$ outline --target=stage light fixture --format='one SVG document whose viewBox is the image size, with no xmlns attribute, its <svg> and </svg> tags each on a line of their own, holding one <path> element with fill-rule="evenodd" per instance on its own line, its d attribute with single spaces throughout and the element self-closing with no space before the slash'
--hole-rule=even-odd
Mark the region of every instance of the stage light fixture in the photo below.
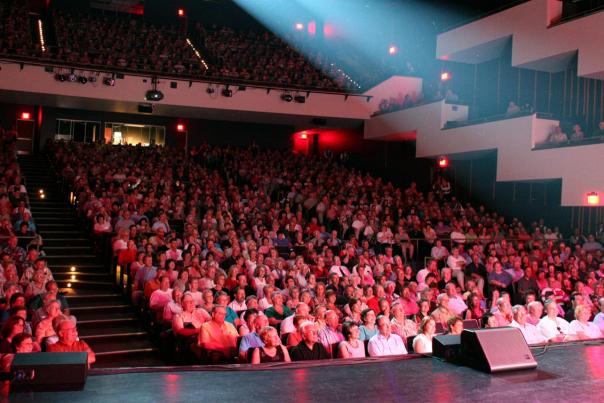
<svg viewBox="0 0 604 403">
<path fill-rule="evenodd" d="M 97 79 L 96 76 L 90 76 L 88 79 L 89 82 L 92 83 L 96 83 Z"/>
<path fill-rule="evenodd" d="M 24 120 L 30 120 L 31 118 L 31 114 L 28 112 L 22 112 L 21 115 L 21 119 Z"/>
<path fill-rule="evenodd" d="M 232 97 L 233 93 L 232 90 L 229 89 L 228 86 L 222 90 L 222 96 L 227 97 Z"/>
<path fill-rule="evenodd" d="M 184 17 L 185 15 L 185 10 L 183 8 L 179 8 L 177 11 L 178 16 L 180 17 Z"/>
<path fill-rule="evenodd" d="M 79 78 L 74 74 L 76 73 L 72 72 L 68 75 L 68 81 L 70 82 L 74 82 Z"/>
<path fill-rule="evenodd" d="M 450 79 L 451 77 L 450 73 L 448 72 L 442 72 L 440 77 L 441 79 L 441 81 L 446 81 Z"/>
<path fill-rule="evenodd" d="M 297 103 L 305 103 L 306 99 L 306 97 L 302 95 L 298 95 L 294 96 L 294 101 Z"/>
<path fill-rule="evenodd" d="M 81 84 L 86 84 L 88 82 L 88 78 L 84 76 L 80 76 L 79 75 L 78 80 Z"/>
<path fill-rule="evenodd" d="M 111 77 L 105 77 L 103 80 L 103 84 L 107 86 L 115 86 L 115 79 Z"/>
<path fill-rule="evenodd" d="M 206 93 L 210 94 L 210 95 L 215 93 L 215 89 L 213 87 L 209 86 L 208 86 L 206 90 Z"/>
<path fill-rule="evenodd" d="M 161 101 L 164 97 L 163 93 L 158 90 L 154 89 L 152 90 L 148 90 L 145 95 L 145 99 L 148 101 Z"/>
<path fill-rule="evenodd" d="M 286 102 L 292 102 L 293 98 L 291 94 L 289 93 L 285 93 L 281 95 L 281 99 Z"/>
<path fill-rule="evenodd" d="M 57 73 L 55 76 L 55 79 L 58 81 L 62 82 L 66 81 L 66 77 L 65 75 L 61 73 Z"/>
<path fill-rule="evenodd" d="M 181 132 L 181 133 L 186 131 L 186 128 L 184 124 L 180 123 L 178 124 L 177 125 L 177 132 Z"/>
<path fill-rule="evenodd" d="M 397 54 L 398 52 L 398 48 L 396 46 L 392 45 L 391 45 L 388 50 L 389 55 L 391 55 L 392 56 Z"/>
<path fill-rule="evenodd" d="M 304 30 L 304 24 L 300 23 L 296 23 L 295 25 L 295 29 L 298 31 L 300 31 Z"/>
<path fill-rule="evenodd" d="M 447 157 L 446 156 L 442 156 L 438 158 L 438 167 L 443 169 L 448 167 L 449 165 L 449 161 Z"/>
<path fill-rule="evenodd" d="M 591 192 L 587 194 L 587 201 L 588 205 L 598 205 L 600 201 L 599 198 L 599 196 L 597 192 Z"/>
</svg>

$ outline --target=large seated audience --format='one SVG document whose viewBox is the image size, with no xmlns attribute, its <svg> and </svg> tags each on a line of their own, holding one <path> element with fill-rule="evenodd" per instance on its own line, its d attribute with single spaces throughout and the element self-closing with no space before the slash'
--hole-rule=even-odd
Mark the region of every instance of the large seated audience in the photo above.
<svg viewBox="0 0 604 403">
<path fill-rule="evenodd" d="M 0 2 L 0 54 L 8 56 L 49 60 L 74 67 L 88 69 L 101 68 L 127 72 L 174 75 L 192 78 L 206 78 L 238 83 L 258 83 L 314 89 L 337 91 L 358 89 L 333 60 L 312 47 L 301 43 L 298 50 L 271 32 L 238 29 L 224 26 L 205 26 L 198 22 L 192 21 L 187 33 L 186 26 L 154 24 L 136 16 L 113 14 L 101 14 L 95 11 L 69 12 L 58 9 L 54 10 L 51 18 L 44 20 L 47 42 L 43 51 L 37 31 L 32 26 L 26 3 L 12 0 Z M 48 43 L 50 37 L 56 38 L 56 43 Z M 195 49 L 186 42 L 190 40 Z"/>
<path fill-rule="evenodd" d="M 178 26 L 155 26 L 141 19 L 110 16 L 99 16 L 92 14 L 73 14 L 57 11 L 54 16 L 58 48 L 49 50 L 49 56 L 62 62 L 117 68 L 168 74 L 184 74 L 190 76 L 199 76 L 204 74 L 205 68 L 190 46 L 186 42 L 186 37 Z"/>
<path fill-rule="evenodd" d="M 289 151 L 225 148 L 204 145 L 192 148 L 189 155 L 169 148 L 50 142 L 46 151 L 61 175 L 77 195 L 77 211 L 98 239 L 110 239 L 114 258 L 130 275 L 133 301 L 143 309 L 156 330 L 175 338 L 170 356 L 184 362 L 262 362 L 430 353 L 432 337 L 440 332 L 459 333 L 467 320 L 484 327 L 517 326 L 530 344 L 600 338 L 604 329 L 604 224 L 598 232 L 584 237 L 577 230 L 569 239 L 538 221 L 527 227 L 517 219 L 509 221 L 484 207 L 461 203 L 448 193 L 420 192 L 414 183 L 404 189 L 326 159 L 297 155 Z M 61 314 L 56 307 L 49 306 L 49 316 Z"/>
<path fill-rule="evenodd" d="M 36 226 L 31 215 L 24 179 L 17 158 L 17 133 L 13 130 L 0 130 L 0 306 L 0 360 L 3 372 L 8 370 L 15 353 L 24 353 L 34 351 L 89 351 L 89 364 L 94 363 L 94 354 L 84 342 L 77 340 L 77 331 L 71 330 L 75 328 L 75 318 L 69 315 L 69 307 L 64 296 L 60 293 L 43 253 L 40 249 L 41 239 L 36 233 Z"/>
<path fill-rule="evenodd" d="M 215 77 L 222 77 L 249 81 L 266 82 L 284 85 L 292 84 L 303 87 L 330 89 L 353 89 L 351 82 L 347 81 L 342 74 L 338 74 L 337 67 L 325 55 L 309 46 L 295 49 L 286 42 L 287 38 L 282 39 L 268 31 L 258 32 L 251 30 L 240 30 L 224 26 L 204 27 L 201 23 L 197 23 L 195 29 L 198 36 L 204 47 L 212 57 L 213 63 L 208 75 Z"/>
</svg>

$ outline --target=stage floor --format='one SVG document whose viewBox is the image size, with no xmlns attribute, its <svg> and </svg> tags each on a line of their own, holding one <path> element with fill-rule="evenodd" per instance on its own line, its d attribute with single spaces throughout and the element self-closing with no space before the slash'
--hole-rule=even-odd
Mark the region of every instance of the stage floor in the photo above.
<svg viewBox="0 0 604 403">
<path fill-rule="evenodd" d="M 542 349 L 533 350 L 539 366 L 536 370 L 516 371 L 492 375 L 427 357 L 422 357 L 384 361 L 365 361 L 349 365 L 291 366 L 284 368 L 265 367 L 261 369 L 232 371 L 215 367 L 210 370 L 194 367 L 186 370 L 171 368 L 163 372 L 135 372 L 118 374 L 89 376 L 84 390 L 76 392 L 30 393 L 10 394 L 11 401 L 64 402 L 217 402 L 268 402 L 273 401 L 376 402 L 407 401 L 424 402 L 428 401 L 443 402 L 460 401 L 555 402 L 600 401 L 604 395 L 604 343 L 587 343 L 574 345 L 551 346 L 541 355 Z M 248 366 L 238 366 L 242 370 Z"/>
</svg>

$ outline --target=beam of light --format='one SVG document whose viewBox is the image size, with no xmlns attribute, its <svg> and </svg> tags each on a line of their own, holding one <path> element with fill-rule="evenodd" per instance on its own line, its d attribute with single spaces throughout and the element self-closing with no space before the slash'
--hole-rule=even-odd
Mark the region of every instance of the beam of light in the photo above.
<svg viewBox="0 0 604 403">
<path fill-rule="evenodd" d="M 423 64 L 434 63 L 435 57 L 435 25 L 433 19 L 435 8 L 429 2 L 414 0 L 402 2 L 354 0 L 234 0 L 238 5 L 267 28 L 300 52 L 317 67 L 335 77 L 358 81 L 359 77 L 366 75 L 383 76 L 403 74 L 408 70 L 407 62 Z M 304 24 L 310 31 L 298 30 L 296 24 Z M 317 64 L 316 56 L 319 52 L 323 56 L 321 65 Z M 315 34 L 310 34 L 311 23 L 315 24 L 312 30 Z M 391 45 L 396 44 L 395 51 L 391 52 Z"/>
</svg>

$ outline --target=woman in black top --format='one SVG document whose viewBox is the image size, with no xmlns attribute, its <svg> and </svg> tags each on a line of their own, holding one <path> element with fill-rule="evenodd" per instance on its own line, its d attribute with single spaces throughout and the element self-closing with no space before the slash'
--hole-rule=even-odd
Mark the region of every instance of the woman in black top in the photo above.
<svg viewBox="0 0 604 403">
<path fill-rule="evenodd" d="M 252 364 L 271 362 L 290 362 L 291 360 L 288 351 L 282 344 L 275 328 L 267 326 L 260 331 L 259 336 L 264 344 L 264 347 L 255 348 L 252 354 Z"/>
<path fill-rule="evenodd" d="M 24 331 L 25 325 L 24 319 L 16 315 L 9 318 L 7 322 L 3 326 L 1 331 L 0 350 L 0 354 L 15 353 L 14 349 L 12 345 L 12 340 L 14 336 Z"/>
</svg>

